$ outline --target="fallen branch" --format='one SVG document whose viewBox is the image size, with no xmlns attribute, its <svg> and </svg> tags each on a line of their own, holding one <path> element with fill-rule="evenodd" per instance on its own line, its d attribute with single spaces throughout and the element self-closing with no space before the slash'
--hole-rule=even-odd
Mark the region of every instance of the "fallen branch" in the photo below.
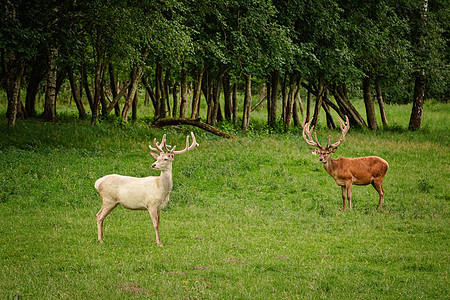
<svg viewBox="0 0 450 300">
<path fill-rule="evenodd" d="M 201 118 L 192 119 L 188 118 L 164 118 L 156 121 L 152 123 L 153 126 L 160 127 L 178 125 L 188 125 L 195 126 L 204 130 L 225 138 L 236 138 L 236 137 L 227 133 L 223 132 L 212 126 L 201 121 Z"/>
<path fill-rule="evenodd" d="M 258 107 L 265 101 L 266 97 L 263 97 L 252 109 L 251 107 L 251 112 L 252 112 Z"/>
</svg>

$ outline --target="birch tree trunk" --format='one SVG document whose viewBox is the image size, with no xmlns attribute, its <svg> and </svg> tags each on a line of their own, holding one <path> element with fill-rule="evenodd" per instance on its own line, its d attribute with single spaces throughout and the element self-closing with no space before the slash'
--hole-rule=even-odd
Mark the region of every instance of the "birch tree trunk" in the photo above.
<svg viewBox="0 0 450 300">
<path fill-rule="evenodd" d="M 56 88 L 57 72 L 57 68 L 55 62 L 55 58 L 57 53 L 56 49 L 52 48 L 48 60 L 48 70 L 46 83 L 44 109 L 42 116 L 45 121 L 50 122 L 54 122 L 56 119 Z"/>
</svg>

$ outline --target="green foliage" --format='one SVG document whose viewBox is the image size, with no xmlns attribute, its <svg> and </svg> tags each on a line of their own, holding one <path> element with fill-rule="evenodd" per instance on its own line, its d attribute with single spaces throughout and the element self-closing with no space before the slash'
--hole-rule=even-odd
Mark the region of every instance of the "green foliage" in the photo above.
<svg viewBox="0 0 450 300">
<path fill-rule="evenodd" d="M 0 292 L 7 298 L 81 298 L 133 299 L 137 298 L 180 299 L 198 298 L 207 299 L 240 298 L 249 299 L 342 298 L 377 299 L 407 298 L 439 299 L 448 294 L 449 259 L 448 255 L 449 211 L 448 166 L 445 162 L 449 154 L 449 104 L 433 103 L 424 116 L 424 128 L 414 132 L 406 131 L 410 106 L 391 105 L 386 108 L 393 127 L 375 132 L 351 129 L 335 156 L 349 157 L 375 155 L 385 158 L 390 166 L 384 182 L 386 193 L 383 209 L 375 210 L 379 197 L 371 186 L 353 188 L 353 211 L 341 212 L 340 190 L 311 153 L 297 130 L 282 134 L 264 132 L 257 121 L 249 133 L 238 140 L 225 140 L 194 129 L 200 146 L 191 152 L 176 157 L 174 164 L 174 186 L 169 204 L 162 212 L 160 230 L 164 248 L 156 245 L 149 215 L 144 211 L 131 211 L 117 208 L 105 219 L 105 243 L 98 244 L 95 216 L 101 205 L 101 200 L 93 186 L 96 178 L 113 173 L 140 177 L 159 174 L 150 167 L 152 161 L 147 146 L 153 138 L 159 139 L 166 133 L 171 144 L 181 147 L 190 128 L 150 128 L 144 123 L 124 126 L 104 120 L 94 127 L 66 116 L 56 125 L 24 120 L 9 130 L 5 119 L 0 121 Z M 319 138 L 339 138 L 339 132 L 327 130 L 320 119 L 318 131 Z"/>
</svg>

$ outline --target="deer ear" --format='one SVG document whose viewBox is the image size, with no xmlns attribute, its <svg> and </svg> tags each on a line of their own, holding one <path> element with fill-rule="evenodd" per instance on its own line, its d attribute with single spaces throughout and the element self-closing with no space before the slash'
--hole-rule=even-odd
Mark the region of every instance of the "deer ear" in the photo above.
<svg viewBox="0 0 450 300">
<path fill-rule="evenodd" d="M 319 152 L 319 150 L 315 148 L 311 148 L 310 150 L 312 151 L 312 154 L 317 155 Z"/>
<path fill-rule="evenodd" d="M 328 152 L 332 153 L 335 153 L 337 149 L 338 148 L 332 148 L 328 150 L 330 151 Z"/>
<path fill-rule="evenodd" d="M 158 154 L 151 152 L 149 153 L 151 154 L 153 158 L 157 160 L 159 156 Z"/>
</svg>

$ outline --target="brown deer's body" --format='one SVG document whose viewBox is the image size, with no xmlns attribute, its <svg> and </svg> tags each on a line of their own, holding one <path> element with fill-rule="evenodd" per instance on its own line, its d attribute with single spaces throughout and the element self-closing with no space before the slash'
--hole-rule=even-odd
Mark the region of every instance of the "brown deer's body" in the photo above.
<svg viewBox="0 0 450 300">
<path fill-rule="evenodd" d="M 380 198 L 379 199 L 378 207 L 381 207 L 384 200 L 384 190 L 382 187 L 382 182 L 389 166 L 385 160 L 376 156 L 368 156 L 370 157 L 350 158 L 339 158 L 334 161 L 331 157 L 325 162 L 323 162 L 323 166 L 327 173 L 332 176 L 338 186 L 341 186 L 343 202 L 343 210 L 346 210 L 346 197 L 348 200 L 349 207 L 351 210 L 351 201 L 352 185 L 365 185 L 372 184 L 379 194 Z"/>
<path fill-rule="evenodd" d="M 319 154 L 319 158 L 328 174 L 332 176 L 338 186 L 341 186 L 344 212 L 346 208 L 346 199 L 348 199 L 349 209 L 351 209 L 351 205 L 352 185 L 365 185 L 372 184 L 379 194 L 379 198 L 378 209 L 382 206 L 385 191 L 382 187 L 382 182 L 389 166 L 385 160 L 376 156 L 353 158 L 339 158 L 335 160 L 331 158 L 330 154 L 335 153 L 338 147 L 344 140 L 345 135 L 349 128 L 348 121 L 346 117 L 347 123 L 345 127 L 343 122 L 339 119 L 342 134 L 339 141 L 330 145 L 328 140 L 326 147 L 322 147 L 319 143 L 315 135 L 316 141 L 314 142 L 311 135 L 313 128 L 309 129 L 311 121 L 306 124 L 306 120 L 302 123 L 303 129 L 303 137 L 308 144 L 317 148 L 312 150 L 313 154 Z"/>
</svg>

